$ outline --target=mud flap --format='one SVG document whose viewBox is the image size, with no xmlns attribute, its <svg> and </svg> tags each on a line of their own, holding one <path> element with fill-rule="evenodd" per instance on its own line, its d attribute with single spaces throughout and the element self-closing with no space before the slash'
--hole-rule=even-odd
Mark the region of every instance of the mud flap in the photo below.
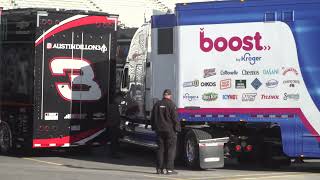
<svg viewBox="0 0 320 180">
<path fill-rule="evenodd" d="M 220 168 L 224 167 L 224 144 L 228 142 L 229 138 L 227 137 L 223 138 L 220 138 L 203 140 L 199 140 L 199 152 L 200 168 L 203 169 Z"/>
</svg>

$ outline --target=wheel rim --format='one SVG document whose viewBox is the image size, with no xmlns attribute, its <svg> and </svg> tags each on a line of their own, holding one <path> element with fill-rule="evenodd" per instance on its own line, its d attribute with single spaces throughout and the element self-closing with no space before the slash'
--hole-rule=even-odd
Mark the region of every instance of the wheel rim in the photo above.
<svg viewBox="0 0 320 180">
<path fill-rule="evenodd" d="M 10 131 L 7 126 L 2 126 L 0 129 L 0 146 L 1 150 L 5 152 L 9 150 L 10 146 Z"/>
<path fill-rule="evenodd" d="M 194 141 L 190 139 L 188 141 L 187 139 L 186 148 L 186 154 L 188 162 L 193 162 L 195 158 L 195 148 Z"/>
</svg>

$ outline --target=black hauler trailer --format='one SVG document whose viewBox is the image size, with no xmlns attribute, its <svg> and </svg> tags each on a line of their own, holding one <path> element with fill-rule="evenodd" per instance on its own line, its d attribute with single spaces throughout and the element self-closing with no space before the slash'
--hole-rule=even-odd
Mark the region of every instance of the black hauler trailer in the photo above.
<svg viewBox="0 0 320 180">
<path fill-rule="evenodd" d="M 117 16 L 104 13 L 67 10 L 41 9 L 17 9 L 2 11 L 1 23 L 0 96 L 1 117 L 0 122 L 0 150 L 4 153 L 17 149 L 34 148 L 46 148 L 69 147 L 85 145 L 100 145 L 104 139 L 105 126 L 107 118 L 107 112 L 109 97 L 114 93 L 112 85 L 115 80 L 115 70 Z"/>
</svg>

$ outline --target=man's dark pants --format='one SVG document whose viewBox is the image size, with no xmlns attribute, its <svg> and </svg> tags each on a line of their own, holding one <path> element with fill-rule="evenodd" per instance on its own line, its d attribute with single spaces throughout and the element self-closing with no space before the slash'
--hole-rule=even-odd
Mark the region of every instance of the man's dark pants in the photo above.
<svg viewBox="0 0 320 180">
<path fill-rule="evenodd" d="M 158 146 L 157 155 L 157 169 L 164 169 L 173 170 L 174 168 L 174 163 L 176 151 L 177 136 L 175 132 L 173 131 L 171 131 L 167 132 L 163 131 L 161 132 L 157 132 L 157 141 L 159 148 Z"/>
</svg>

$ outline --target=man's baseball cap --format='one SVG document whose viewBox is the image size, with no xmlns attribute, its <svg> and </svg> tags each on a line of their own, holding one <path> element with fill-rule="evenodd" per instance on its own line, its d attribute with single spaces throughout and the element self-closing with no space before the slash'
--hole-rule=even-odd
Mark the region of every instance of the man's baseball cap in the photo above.
<svg viewBox="0 0 320 180">
<path fill-rule="evenodd" d="M 166 95 L 172 95 L 171 90 L 169 89 L 165 89 L 163 93 L 164 97 Z"/>
</svg>

